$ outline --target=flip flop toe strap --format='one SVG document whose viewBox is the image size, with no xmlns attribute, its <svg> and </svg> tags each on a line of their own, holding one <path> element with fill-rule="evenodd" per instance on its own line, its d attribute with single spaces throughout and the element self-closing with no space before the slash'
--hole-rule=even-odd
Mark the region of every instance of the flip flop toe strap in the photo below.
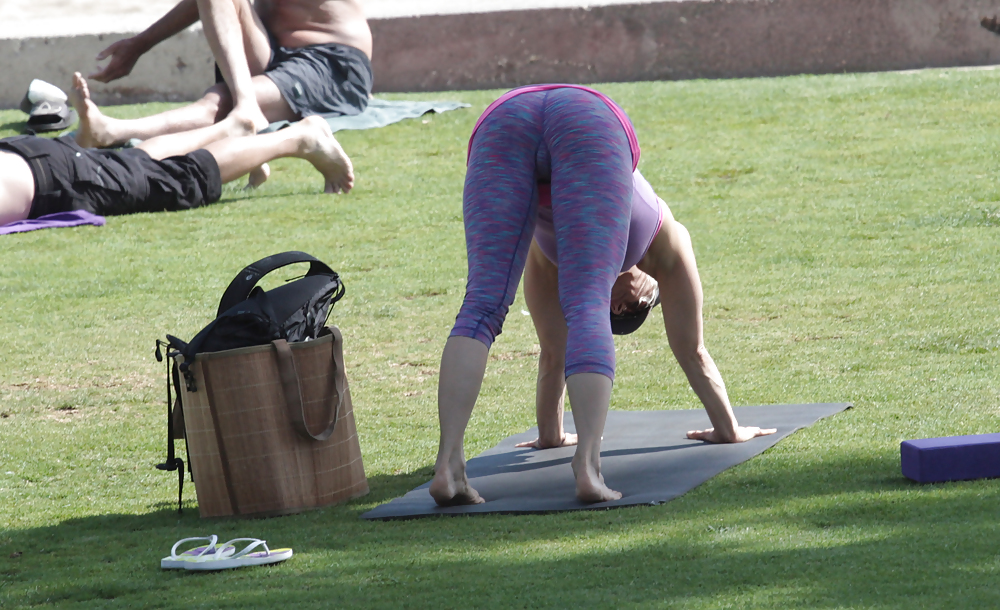
<svg viewBox="0 0 1000 610">
<path fill-rule="evenodd" d="M 206 553 L 213 554 L 215 549 L 218 538 L 216 534 L 209 537 L 195 537 L 187 538 L 177 541 L 173 546 L 171 550 L 171 559 L 181 560 L 185 558 L 181 555 L 177 555 L 177 551 L 178 547 L 187 542 L 208 540 L 209 544 L 201 548 L 195 557 L 203 557 Z"/>
<path fill-rule="evenodd" d="M 235 546 L 234 543 L 239 542 L 250 542 L 245 548 L 231 556 L 227 559 L 238 559 L 247 555 L 254 551 L 258 547 L 263 546 L 265 553 L 269 555 L 270 551 L 265 540 L 253 538 L 236 538 L 223 543 L 222 547 L 225 548 L 231 546 Z"/>
</svg>

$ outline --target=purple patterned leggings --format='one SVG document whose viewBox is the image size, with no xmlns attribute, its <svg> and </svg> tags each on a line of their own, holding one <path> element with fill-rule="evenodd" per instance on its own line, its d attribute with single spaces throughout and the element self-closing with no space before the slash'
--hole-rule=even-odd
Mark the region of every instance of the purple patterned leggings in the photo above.
<svg viewBox="0 0 1000 610">
<path fill-rule="evenodd" d="M 499 334 L 522 275 L 538 212 L 537 182 L 551 182 L 552 207 L 558 257 L 559 300 L 568 326 L 565 374 L 600 373 L 614 380 L 615 354 L 609 319 L 611 287 L 623 264 L 627 242 L 633 188 L 631 149 L 621 122 L 600 97 L 582 90 L 566 88 L 520 94 L 494 109 L 475 133 L 465 182 L 463 207 L 469 268 L 466 295 L 451 335 L 475 338 L 489 347 Z"/>
</svg>

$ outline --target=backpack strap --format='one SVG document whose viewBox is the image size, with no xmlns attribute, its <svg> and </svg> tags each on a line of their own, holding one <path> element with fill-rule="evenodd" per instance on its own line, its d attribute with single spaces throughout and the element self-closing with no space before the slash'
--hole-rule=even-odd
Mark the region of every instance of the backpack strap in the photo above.
<svg viewBox="0 0 1000 610">
<path fill-rule="evenodd" d="M 168 347 L 166 360 L 167 364 L 167 407 L 168 425 L 167 458 L 165 462 L 156 465 L 157 469 L 167 471 L 178 471 L 178 514 L 182 514 L 182 504 L 184 476 L 184 461 L 175 455 L 174 441 L 178 431 L 175 427 L 175 409 L 180 408 L 180 399 L 177 372 L 177 364 L 173 360 L 168 344 L 157 339 L 156 344 L 155 356 L 158 361 L 165 360 L 161 351 L 161 346 Z M 172 386 L 178 391 L 177 404 L 174 403 L 171 393 Z M 190 458 L 188 454 L 188 461 L 190 469 Z"/>
<path fill-rule="evenodd" d="M 309 262 L 311 267 L 305 276 L 324 274 L 339 277 L 337 273 L 324 263 L 316 258 L 304 252 L 298 251 L 288 251 L 264 258 L 244 268 L 232 281 L 224 293 L 218 309 L 217 316 L 223 313 L 247 298 L 260 279 L 272 271 L 294 263 Z"/>
</svg>

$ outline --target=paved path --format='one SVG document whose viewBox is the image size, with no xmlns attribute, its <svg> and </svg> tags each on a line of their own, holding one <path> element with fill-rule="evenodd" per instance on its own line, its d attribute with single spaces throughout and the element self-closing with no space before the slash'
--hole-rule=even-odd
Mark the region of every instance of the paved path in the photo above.
<svg viewBox="0 0 1000 610">
<path fill-rule="evenodd" d="M 795 74 L 907 69 L 937 66 L 968 66 L 1000 63 L 1000 42 L 979 26 L 980 16 L 1000 13 L 999 0 L 522 0 L 366 0 L 376 48 L 372 61 L 377 91 L 435 91 L 478 88 L 500 89 L 533 82 L 594 82 L 771 76 Z M 89 72 L 96 67 L 93 57 L 112 41 L 142 30 L 162 15 L 178 0 L 0 0 L 0 108 L 15 107 L 33 77 L 66 86 L 74 69 Z M 213 61 L 202 33 L 194 28 L 162 43 L 143 57 L 131 75 L 107 85 L 93 84 L 92 93 L 100 104 L 133 103 L 154 100 L 195 100 L 213 80 Z"/>
<path fill-rule="evenodd" d="M 96 34 L 138 32 L 144 29 L 174 6 L 177 0 L 0 0 L 0 39 L 34 38 Z M 378 19 L 427 15 L 442 15 L 554 8 L 565 8 L 648 3 L 652 0 L 367 0 L 366 7 L 369 18 Z"/>
</svg>

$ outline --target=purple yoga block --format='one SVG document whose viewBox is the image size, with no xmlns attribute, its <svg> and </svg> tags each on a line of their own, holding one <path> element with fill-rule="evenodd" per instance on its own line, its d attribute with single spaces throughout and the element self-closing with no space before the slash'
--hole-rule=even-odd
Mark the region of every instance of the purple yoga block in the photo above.
<svg viewBox="0 0 1000 610">
<path fill-rule="evenodd" d="M 1000 433 L 925 439 L 904 441 L 900 444 L 902 474 L 915 481 L 924 483 L 1000 477 Z"/>
</svg>

